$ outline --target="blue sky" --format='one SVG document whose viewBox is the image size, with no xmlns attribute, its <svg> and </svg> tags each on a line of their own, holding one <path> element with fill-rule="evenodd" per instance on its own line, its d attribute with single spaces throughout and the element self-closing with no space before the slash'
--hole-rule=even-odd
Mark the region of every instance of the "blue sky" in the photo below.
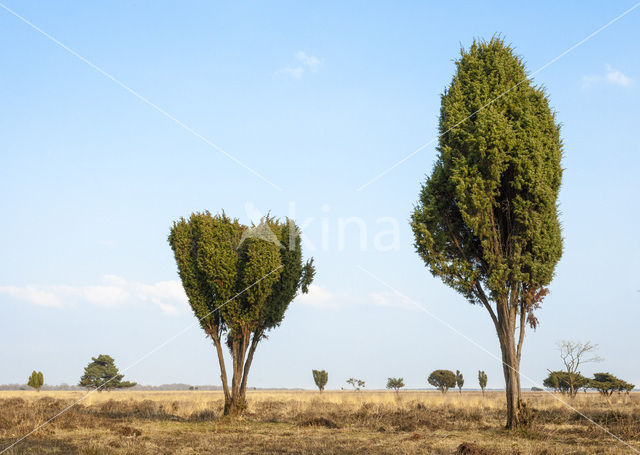
<svg viewBox="0 0 640 455">
<path fill-rule="evenodd" d="M 329 371 L 329 388 L 340 388 L 351 375 L 365 379 L 369 388 L 383 387 L 388 376 L 403 376 L 408 387 L 425 387 L 428 373 L 437 368 L 460 369 L 474 388 L 478 369 L 487 371 L 490 388 L 503 386 L 500 362 L 361 270 L 369 271 L 497 356 L 500 350 L 488 316 L 431 276 L 413 250 L 408 218 L 422 181 L 436 159 L 432 143 L 363 190 L 358 188 L 435 137 L 440 95 L 451 79 L 460 46 L 498 33 L 513 44 L 532 73 L 629 8 L 633 2 L 539 3 L 474 3 L 295 2 L 224 4 L 205 2 L 50 3 L 6 1 L 2 3 L 188 127 L 191 132 L 0 7 L 0 101 L 0 207 L 4 217 L 0 229 L 0 341 L 0 383 L 24 382 L 33 369 L 43 370 L 46 383 L 76 383 L 90 357 L 107 352 L 124 369 L 195 320 L 183 299 L 167 236 L 172 221 L 195 210 L 225 211 L 245 222 L 266 211 L 279 216 L 293 215 L 304 228 L 306 254 L 315 258 L 318 272 L 312 293 L 293 302 L 283 323 L 257 350 L 249 382 L 256 387 L 313 387 L 311 368 Z M 545 68 L 533 80 L 545 86 L 563 129 L 565 174 L 560 199 L 566 249 L 540 314 L 541 326 L 527 336 L 521 372 L 539 383 L 547 370 L 560 367 L 555 342 L 564 339 L 598 342 L 604 363 L 585 367 L 584 374 L 605 370 L 640 385 L 640 364 L 635 363 L 640 293 L 637 126 L 640 115 L 640 61 L 637 54 L 640 7 Z M 126 372 L 128 378 L 146 384 L 172 383 L 219 384 L 215 350 L 197 326 Z M 260 178 L 215 148 L 212 143 L 265 178 Z"/>
</svg>

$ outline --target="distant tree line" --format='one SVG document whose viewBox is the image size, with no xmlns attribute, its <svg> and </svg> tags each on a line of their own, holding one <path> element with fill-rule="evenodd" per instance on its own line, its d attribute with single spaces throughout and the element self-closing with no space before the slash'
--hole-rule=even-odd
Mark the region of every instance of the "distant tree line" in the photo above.
<svg viewBox="0 0 640 455">
<path fill-rule="evenodd" d="M 596 352 L 598 348 L 598 344 L 593 344 L 589 341 L 579 342 L 563 340 L 558 345 L 561 359 L 565 369 L 561 371 L 551 371 L 542 384 L 546 387 L 574 397 L 580 389 L 586 391 L 590 389 L 599 391 L 602 395 L 609 396 L 615 392 L 630 392 L 635 386 L 607 372 L 595 373 L 593 378 L 587 378 L 580 373 L 579 367 L 587 363 L 598 362 L 604 360 Z"/>
<path fill-rule="evenodd" d="M 594 374 L 593 378 L 587 378 L 578 373 L 568 373 L 564 371 L 552 371 L 543 382 L 544 386 L 570 396 L 575 397 L 580 388 L 585 391 L 590 390 L 596 390 L 603 395 L 609 396 L 616 392 L 624 392 L 629 393 L 636 385 L 627 382 L 609 373 L 603 372 Z"/>
</svg>

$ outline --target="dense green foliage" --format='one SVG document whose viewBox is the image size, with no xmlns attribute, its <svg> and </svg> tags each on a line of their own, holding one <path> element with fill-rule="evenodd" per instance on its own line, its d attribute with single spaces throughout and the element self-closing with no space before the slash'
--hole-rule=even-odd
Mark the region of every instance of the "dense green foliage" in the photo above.
<svg viewBox="0 0 640 455">
<path fill-rule="evenodd" d="M 461 392 L 461 390 L 464 384 L 464 380 L 463 375 L 459 370 L 456 370 L 456 386 L 458 387 L 460 394 Z"/>
<path fill-rule="evenodd" d="M 452 371 L 448 370 L 435 370 L 429 375 L 428 379 L 428 383 L 432 386 L 438 388 L 444 395 L 448 390 L 448 389 L 456 386 L 456 375 Z"/>
<path fill-rule="evenodd" d="M 574 396 L 579 389 L 588 387 L 590 383 L 590 380 L 578 373 L 568 373 L 565 371 L 552 371 L 543 382 L 544 386 L 569 395 Z"/>
<path fill-rule="evenodd" d="M 630 392 L 635 387 L 634 385 L 616 377 L 609 373 L 595 373 L 594 378 L 589 381 L 589 387 L 597 390 L 604 395 L 610 395 L 617 391 L 618 392 Z"/>
<path fill-rule="evenodd" d="M 527 80 L 524 62 L 499 37 L 488 41 L 474 42 L 468 50 L 462 50 L 460 59 L 456 63 L 456 73 L 442 97 L 439 126 L 438 156 L 431 174 L 423 185 L 411 221 L 417 251 L 433 275 L 460 293 L 471 303 L 483 305 L 489 312 L 499 337 L 503 360 L 507 397 L 507 427 L 518 425 L 517 409 L 520 397 L 519 363 L 526 322 L 535 327 L 538 322 L 534 313 L 547 291 L 545 287 L 552 280 L 555 267 L 562 254 L 561 226 L 558 218 L 557 199 L 562 177 L 560 128 L 555 119 L 544 91 Z M 520 336 L 515 340 L 516 327 L 520 327 Z"/>
<path fill-rule="evenodd" d="M 281 221 L 267 216 L 256 226 L 246 226 L 224 215 L 204 213 L 194 213 L 187 219 L 182 218 L 174 223 L 168 239 L 175 256 L 179 274 L 192 309 L 205 333 L 212 338 L 217 352 L 225 398 L 225 414 L 241 412 L 244 408 L 247 379 L 254 353 L 260 340 L 266 337 L 267 332 L 280 325 L 289 305 L 299 291 L 307 292 L 315 272 L 311 259 L 303 265 L 299 229 L 292 220 Z M 231 353 L 233 374 L 230 391 L 222 349 L 224 335 Z"/>
<path fill-rule="evenodd" d="M 483 394 L 484 394 L 486 386 L 487 386 L 487 377 L 486 373 L 482 370 L 478 370 L 478 377 L 479 385 L 481 389 Z"/>
<path fill-rule="evenodd" d="M 324 370 L 312 370 L 313 380 L 321 393 L 324 389 L 328 381 L 328 373 Z"/>
<path fill-rule="evenodd" d="M 490 42 L 475 42 L 457 63 L 457 72 L 450 86 L 442 97 L 438 158 L 431 175 L 423 186 L 418 204 L 412 218 L 417 250 L 433 274 L 464 295 L 471 303 L 481 303 L 475 285 L 479 282 L 495 301 L 504 297 L 512 290 L 506 285 L 520 283 L 524 291 L 546 285 L 551 281 L 555 266 L 562 254 L 562 241 L 556 202 L 562 176 L 559 128 L 543 91 L 525 82 L 481 110 L 477 111 L 526 77 L 524 65 L 501 40 L 493 38 Z"/>
<path fill-rule="evenodd" d="M 123 381 L 124 375 L 119 373 L 118 369 L 115 365 L 114 360 L 111 356 L 102 354 L 97 357 L 92 357 L 92 361 L 85 368 L 84 373 L 79 382 L 80 386 L 98 390 L 98 391 L 132 387 L 136 385 L 136 382 Z"/>
<path fill-rule="evenodd" d="M 395 392 L 399 392 L 399 390 L 405 386 L 404 381 L 403 383 L 403 378 L 395 378 L 391 377 L 390 379 L 389 377 L 386 386 L 387 389 L 394 390 Z"/>
<path fill-rule="evenodd" d="M 29 376 L 27 385 L 34 388 L 39 392 L 44 383 L 43 373 L 41 372 L 37 372 L 34 370 L 30 376 Z"/>
</svg>

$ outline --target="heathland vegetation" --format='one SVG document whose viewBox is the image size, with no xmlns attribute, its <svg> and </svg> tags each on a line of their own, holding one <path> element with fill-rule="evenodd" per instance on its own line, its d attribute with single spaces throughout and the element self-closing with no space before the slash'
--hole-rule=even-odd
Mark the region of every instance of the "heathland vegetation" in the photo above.
<svg viewBox="0 0 640 455">
<path fill-rule="evenodd" d="M 443 395 L 439 392 L 337 391 L 247 391 L 245 412 L 242 419 L 221 418 L 225 401 L 222 391 L 149 392 L 128 390 L 118 390 L 108 393 L 94 393 L 14 448 L 8 454 L 165 455 L 184 454 L 203 455 L 213 453 L 228 455 L 265 453 L 332 454 L 405 454 L 534 455 L 597 454 L 620 455 L 634 452 L 601 429 L 598 424 L 635 447 L 640 449 L 640 393 L 618 394 L 606 398 L 596 393 L 580 394 L 570 403 L 577 413 L 546 392 L 523 392 L 523 397 L 536 412 L 535 424 L 522 431 L 503 430 L 505 399 L 504 392 L 487 391 L 485 397 L 479 392 L 465 391 Z M 0 443 L 5 447 L 83 396 L 82 392 L 6 392 L 0 392 Z"/>
</svg>

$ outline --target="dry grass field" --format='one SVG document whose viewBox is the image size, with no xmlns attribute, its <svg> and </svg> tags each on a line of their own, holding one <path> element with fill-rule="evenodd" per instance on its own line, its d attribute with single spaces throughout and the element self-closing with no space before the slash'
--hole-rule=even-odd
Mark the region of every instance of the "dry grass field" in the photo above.
<svg viewBox="0 0 640 455">
<path fill-rule="evenodd" d="M 249 392 L 247 414 L 237 421 L 220 418 L 222 399 L 220 392 L 153 392 L 117 391 L 95 393 L 5 453 L 10 454 L 250 454 L 265 453 L 288 454 L 440 454 L 625 454 L 635 452 L 544 392 L 525 392 L 525 399 L 535 412 L 534 424 L 527 430 L 508 432 L 502 429 L 504 400 L 502 392 L 488 392 L 484 398 L 480 392 L 449 392 L 445 397 L 437 392 L 360 392 L 258 391 Z M 0 451 L 82 396 L 83 392 L 0 392 Z M 640 451 L 640 392 L 606 398 L 593 393 L 580 394 L 569 404 Z"/>
</svg>

